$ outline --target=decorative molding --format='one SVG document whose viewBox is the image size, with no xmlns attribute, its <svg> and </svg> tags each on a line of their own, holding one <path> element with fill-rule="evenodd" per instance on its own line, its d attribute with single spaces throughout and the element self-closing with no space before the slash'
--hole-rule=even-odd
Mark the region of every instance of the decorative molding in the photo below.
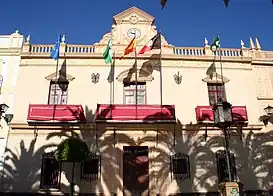
<svg viewBox="0 0 273 196">
<path fill-rule="evenodd" d="M 120 82 L 124 82 L 125 81 L 131 82 L 135 80 L 135 72 L 132 67 L 131 69 L 129 69 L 125 70 L 118 74 L 119 75 L 115 78 Z M 140 82 L 145 82 L 154 80 L 154 77 L 147 71 L 143 69 L 138 69 L 137 72 L 137 80 Z"/>
<path fill-rule="evenodd" d="M 222 83 L 222 82 L 226 83 L 230 81 L 229 79 L 223 76 L 222 78 L 222 75 L 217 73 L 218 72 L 213 72 L 211 76 L 208 76 L 202 79 L 203 82 L 210 83 Z M 223 82 L 222 80 L 223 78 Z"/>
<path fill-rule="evenodd" d="M 116 23 L 124 22 L 127 17 L 129 16 L 129 18 L 128 22 L 131 22 L 130 18 L 131 16 L 129 15 L 134 15 L 139 16 L 138 18 L 138 22 L 141 21 L 147 21 L 151 23 L 155 22 L 154 21 L 154 17 L 140 9 L 134 6 L 114 16 L 113 18 Z"/>
<path fill-rule="evenodd" d="M 180 83 L 181 85 L 182 79 L 182 74 L 181 76 L 179 70 L 176 75 L 175 73 L 174 75 L 174 79 L 175 83 L 179 85 Z"/>
<path fill-rule="evenodd" d="M 98 83 L 100 78 L 100 74 L 98 73 L 92 73 L 91 76 L 91 80 L 94 84 Z"/>
<path fill-rule="evenodd" d="M 51 81 L 61 80 L 62 81 L 71 81 L 75 79 L 75 77 L 74 77 L 69 74 L 65 73 L 62 71 L 58 71 L 57 78 L 56 77 L 56 72 L 49 75 L 44 78 Z"/>
<path fill-rule="evenodd" d="M 139 20 L 137 15 L 134 13 L 129 17 L 130 21 L 131 24 L 136 24 L 138 21 Z"/>
<path fill-rule="evenodd" d="M 258 100 L 273 100 L 273 97 L 259 97 L 261 96 L 257 97 Z"/>
</svg>

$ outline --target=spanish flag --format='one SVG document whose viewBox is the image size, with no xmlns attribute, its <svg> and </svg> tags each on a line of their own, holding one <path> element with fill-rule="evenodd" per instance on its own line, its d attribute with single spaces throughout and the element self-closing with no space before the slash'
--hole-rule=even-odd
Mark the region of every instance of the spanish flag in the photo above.
<svg viewBox="0 0 273 196">
<path fill-rule="evenodd" d="M 136 37 L 134 37 L 124 51 L 124 54 L 119 58 L 120 60 L 124 58 L 124 56 L 130 54 L 131 52 L 135 52 L 136 50 Z"/>
</svg>

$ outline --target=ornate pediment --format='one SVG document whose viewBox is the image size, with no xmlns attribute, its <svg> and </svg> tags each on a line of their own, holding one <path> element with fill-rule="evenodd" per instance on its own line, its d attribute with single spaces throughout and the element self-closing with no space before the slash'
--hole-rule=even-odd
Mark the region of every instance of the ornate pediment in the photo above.
<svg viewBox="0 0 273 196">
<path fill-rule="evenodd" d="M 122 53 L 127 45 L 129 44 L 132 39 L 133 32 L 137 33 L 136 34 L 136 38 L 137 46 L 142 46 L 146 44 L 157 32 L 156 26 L 154 25 L 155 19 L 154 17 L 136 7 L 132 7 L 118 14 L 113 17 L 113 23 L 111 27 L 111 31 L 104 34 L 102 38 L 95 44 L 106 48 L 106 46 L 110 37 L 112 36 L 113 50 L 117 51 Z M 169 45 L 165 38 L 162 35 L 162 46 L 169 46 Z"/>
<path fill-rule="evenodd" d="M 125 23 L 138 24 L 136 23 L 143 22 L 153 24 L 154 20 L 154 17 L 138 8 L 134 6 L 118 14 L 113 17 L 114 21 L 116 24 Z"/>
<path fill-rule="evenodd" d="M 212 74 L 202 79 L 203 82 L 210 83 L 222 83 L 222 82 L 226 83 L 230 81 L 229 79 L 223 76 L 222 78 L 222 75 L 216 72 L 213 72 Z"/>
<path fill-rule="evenodd" d="M 56 78 L 56 72 L 51 74 L 44 78 L 51 81 L 57 81 L 55 80 L 62 81 L 71 81 L 75 79 L 76 78 L 62 71 L 58 71 L 57 76 Z"/>
</svg>

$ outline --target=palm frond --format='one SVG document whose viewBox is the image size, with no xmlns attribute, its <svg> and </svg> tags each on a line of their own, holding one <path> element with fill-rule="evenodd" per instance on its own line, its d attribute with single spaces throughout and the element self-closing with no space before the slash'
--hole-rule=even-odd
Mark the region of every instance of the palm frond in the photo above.
<svg viewBox="0 0 273 196">
<path fill-rule="evenodd" d="M 224 3 L 227 8 L 229 4 L 229 0 L 224 0 Z"/>
<path fill-rule="evenodd" d="M 167 0 L 160 0 L 162 8 L 162 10 L 165 6 L 167 2 Z"/>
</svg>

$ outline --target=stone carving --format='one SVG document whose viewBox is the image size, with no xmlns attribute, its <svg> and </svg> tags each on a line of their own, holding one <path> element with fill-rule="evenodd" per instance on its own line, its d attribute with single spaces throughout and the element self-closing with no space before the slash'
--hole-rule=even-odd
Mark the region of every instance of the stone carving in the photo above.
<svg viewBox="0 0 273 196">
<path fill-rule="evenodd" d="M 181 76 L 178 70 L 177 74 L 174 74 L 174 79 L 175 83 L 179 85 L 180 83 L 181 85 L 182 79 L 182 74 Z"/>
<path fill-rule="evenodd" d="M 62 43 L 65 43 L 66 38 L 65 35 L 62 35 L 61 40 Z"/>
<path fill-rule="evenodd" d="M 95 84 L 99 82 L 100 74 L 98 73 L 92 73 L 91 76 L 91 81 Z"/>
<path fill-rule="evenodd" d="M 29 43 L 30 43 L 31 38 L 29 34 L 26 39 L 26 42 Z"/>
<path fill-rule="evenodd" d="M 204 40 L 205 47 L 206 46 L 208 46 L 208 41 L 206 37 Z"/>
<path fill-rule="evenodd" d="M 245 48 L 243 40 L 241 40 L 241 48 Z"/>
<path fill-rule="evenodd" d="M 95 43 L 98 44 L 107 45 L 108 41 L 111 36 L 111 33 L 109 32 L 110 33 L 106 33 L 103 37 L 99 42 L 100 43 Z"/>
<path fill-rule="evenodd" d="M 129 17 L 130 23 L 135 24 L 139 23 L 138 22 L 138 18 L 136 14 L 134 13 Z"/>
</svg>

